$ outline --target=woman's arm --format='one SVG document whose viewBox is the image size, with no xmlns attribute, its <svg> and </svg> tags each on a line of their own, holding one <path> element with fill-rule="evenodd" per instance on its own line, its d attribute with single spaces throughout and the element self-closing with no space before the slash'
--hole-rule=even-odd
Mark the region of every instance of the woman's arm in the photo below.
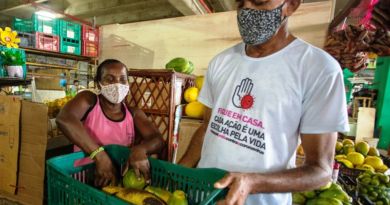
<svg viewBox="0 0 390 205">
<path fill-rule="evenodd" d="M 57 116 L 56 121 L 57 124 L 60 129 L 69 140 L 79 147 L 85 152 L 89 154 L 99 148 L 99 145 L 91 139 L 83 125 L 81 121 L 83 117 L 88 111 L 96 102 L 96 95 L 88 91 L 84 91 L 76 95 L 76 97 L 67 103 Z M 96 163 L 96 169 L 95 186 L 104 186 L 108 185 L 111 181 L 115 181 L 115 171 L 111 161 L 108 155 L 104 151 L 97 154 L 95 159 Z"/>
<path fill-rule="evenodd" d="M 134 108 L 129 108 L 133 114 L 134 125 L 136 133 L 136 138 L 141 138 L 140 143 L 132 147 L 132 153 L 129 161 L 131 165 L 134 169 L 137 175 L 140 176 L 140 172 L 147 179 L 149 179 L 149 163 L 146 156 L 153 154 L 159 154 L 163 149 L 165 145 L 165 142 L 160 132 L 156 126 L 148 119 L 146 115 L 142 110 Z"/>
</svg>

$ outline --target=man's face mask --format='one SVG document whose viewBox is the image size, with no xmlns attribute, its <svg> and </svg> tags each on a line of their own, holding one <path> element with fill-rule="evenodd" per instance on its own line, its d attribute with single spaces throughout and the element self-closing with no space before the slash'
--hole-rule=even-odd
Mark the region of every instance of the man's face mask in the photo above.
<svg viewBox="0 0 390 205">
<path fill-rule="evenodd" d="M 272 10 L 259 10 L 255 9 L 243 8 L 238 11 L 238 15 L 237 17 L 239 30 L 243 40 L 245 44 L 252 45 L 257 45 L 262 44 L 272 38 L 275 34 L 279 28 L 282 22 L 282 10 L 283 4 L 276 8 Z"/>
</svg>

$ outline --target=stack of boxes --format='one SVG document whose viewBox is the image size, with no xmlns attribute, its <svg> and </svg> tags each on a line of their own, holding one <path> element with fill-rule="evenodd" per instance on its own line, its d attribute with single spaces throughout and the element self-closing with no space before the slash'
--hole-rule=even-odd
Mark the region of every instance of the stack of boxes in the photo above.
<svg viewBox="0 0 390 205">
<path fill-rule="evenodd" d="M 82 54 L 83 56 L 96 57 L 98 56 L 99 48 L 99 30 L 96 28 L 91 27 L 86 25 L 83 25 L 82 28 Z"/>
<path fill-rule="evenodd" d="M 13 25 L 13 29 L 17 31 L 21 41 L 20 46 L 27 48 L 35 48 L 43 50 L 52 51 L 70 54 L 87 56 L 90 57 L 98 57 L 99 37 L 99 29 L 88 26 L 60 19 L 54 19 L 34 14 L 31 19 L 24 19 L 14 18 Z"/>
<path fill-rule="evenodd" d="M 68 21 L 63 20 L 59 20 L 60 42 L 60 48 L 61 53 L 67 53 L 71 54 L 80 55 L 81 53 L 81 25 L 79 24 Z"/>
</svg>

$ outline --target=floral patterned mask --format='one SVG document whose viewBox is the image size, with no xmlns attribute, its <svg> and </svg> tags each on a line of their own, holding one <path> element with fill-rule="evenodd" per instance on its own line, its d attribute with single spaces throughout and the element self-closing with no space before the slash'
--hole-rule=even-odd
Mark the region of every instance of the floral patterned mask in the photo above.
<svg viewBox="0 0 390 205">
<path fill-rule="evenodd" d="M 104 85 L 100 84 L 101 88 L 100 93 L 108 100 L 112 103 L 117 104 L 122 102 L 123 100 L 127 95 L 129 91 L 129 85 L 125 85 L 120 83 L 116 83 L 114 84 Z"/>
<path fill-rule="evenodd" d="M 282 5 L 272 10 L 261 10 L 245 8 L 239 9 L 237 17 L 238 25 L 240 33 L 245 44 L 252 45 L 257 45 L 262 44 L 269 40 L 276 33 L 280 26 L 282 22 L 282 9 L 284 3 Z"/>
</svg>

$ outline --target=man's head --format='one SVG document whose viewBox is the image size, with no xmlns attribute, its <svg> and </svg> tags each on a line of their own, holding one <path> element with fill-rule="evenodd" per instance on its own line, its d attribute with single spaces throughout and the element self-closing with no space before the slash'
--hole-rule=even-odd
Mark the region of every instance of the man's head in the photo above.
<svg viewBox="0 0 390 205">
<path fill-rule="evenodd" d="M 285 29 L 287 27 L 287 23 L 286 19 L 294 13 L 299 6 L 301 0 L 237 0 L 238 13 L 238 17 L 237 17 L 240 33 L 245 43 L 251 45 L 259 45 L 265 43 L 278 33 L 279 29 L 281 28 Z"/>
</svg>

